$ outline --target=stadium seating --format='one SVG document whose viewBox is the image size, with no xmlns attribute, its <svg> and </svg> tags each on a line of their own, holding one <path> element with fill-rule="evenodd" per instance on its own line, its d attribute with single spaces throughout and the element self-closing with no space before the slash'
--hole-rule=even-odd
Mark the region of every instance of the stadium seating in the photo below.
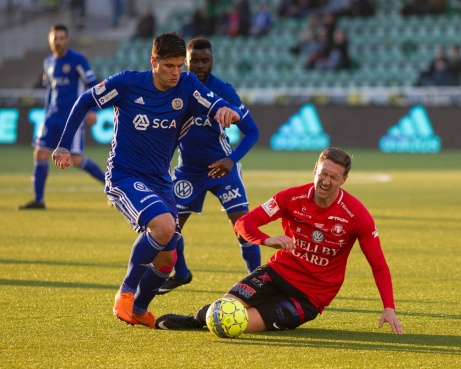
<svg viewBox="0 0 461 369">
<path fill-rule="evenodd" d="M 349 40 L 349 52 L 354 64 L 348 71 L 311 71 L 303 68 L 304 60 L 303 55 L 294 55 L 288 50 L 297 43 L 297 35 L 305 20 L 288 18 L 276 19 L 277 0 L 269 0 L 275 19 L 273 28 L 269 35 L 261 37 L 230 37 L 221 35 L 209 37 L 213 45 L 215 62 L 214 73 L 223 79 L 229 81 L 237 88 L 287 88 L 291 87 L 322 88 L 393 87 L 401 88 L 414 86 L 420 72 L 429 65 L 439 47 L 447 47 L 461 42 L 461 10 L 452 5 L 446 14 L 434 16 L 412 16 L 402 17 L 399 12 L 402 5 L 400 0 L 375 0 L 376 14 L 372 17 L 340 17 L 337 26 L 345 29 Z M 92 63 L 100 79 L 116 72 L 126 69 L 149 70 L 151 40 L 146 41 L 122 41 L 117 51 L 111 58 L 95 58 Z M 159 28 L 159 32 L 172 30 L 179 31 L 191 16 L 191 10 L 176 12 L 170 15 L 169 20 Z M 260 1 L 255 1 L 252 5 L 256 6 Z"/>
</svg>

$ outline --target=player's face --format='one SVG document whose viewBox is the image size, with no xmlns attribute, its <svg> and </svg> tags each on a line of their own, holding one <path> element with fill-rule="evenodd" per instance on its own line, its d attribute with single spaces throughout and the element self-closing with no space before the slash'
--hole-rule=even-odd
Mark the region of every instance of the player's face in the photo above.
<svg viewBox="0 0 461 369">
<path fill-rule="evenodd" d="M 69 38 L 65 31 L 61 30 L 56 30 L 58 31 L 51 31 L 48 38 L 51 51 L 57 57 L 61 57 L 65 55 L 66 54 L 69 42 Z"/>
<path fill-rule="evenodd" d="M 314 196 L 316 204 L 322 207 L 329 206 L 336 198 L 338 194 L 340 186 L 346 181 L 347 176 L 344 175 L 345 168 L 329 160 L 324 160 L 323 162 L 317 163 L 314 169 L 314 176 L 315 194 Z"/>
<path fill-rule="evenodd" d="M 213 58 L 212 53 L 210 49 L 192 49 L 187 52 L 186 63 L 188 70 L 192 73 L 196 74 L 198 78 L 202 83 L 205 82 L 211 72 L 213 63 Z"/>
<path fill-rule="evenodd" d="M 158 59 L 152 56 L 151 61 L 154 73 L 153 74 L 154 84 L 159 90 L 164 91 L 176 86 L 179 81 L 180 75 L 183 70 L 184 64 L 184 57 L 171 57 L 163 59 Z"/>
</svg>

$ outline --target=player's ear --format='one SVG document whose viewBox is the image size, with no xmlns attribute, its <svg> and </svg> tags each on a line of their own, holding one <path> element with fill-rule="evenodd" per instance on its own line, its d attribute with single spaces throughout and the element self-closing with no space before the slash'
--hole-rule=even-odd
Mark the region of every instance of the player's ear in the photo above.
<svg viewBox="0 0 461 369">
<path fill-rule="evenodd" d="M 151 64 L 153 68 L 156 67 L 157 62 L 157 58 L 153 55 L 151 57 Z"/>
<path fill-rule="evenodd" d="M 315 177 L 316 174 L 318 163 L 319 162 L 316 162 L 313 170 L 313 174 Z"/>
</svg>

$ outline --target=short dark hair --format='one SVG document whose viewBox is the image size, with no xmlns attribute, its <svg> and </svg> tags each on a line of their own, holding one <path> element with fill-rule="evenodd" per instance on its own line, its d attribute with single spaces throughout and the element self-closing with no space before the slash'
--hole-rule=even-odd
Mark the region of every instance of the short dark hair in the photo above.
<svg viewBox="0 0 461 369">
<path fill-rule="evenodd" d="M 345 168 L 344 176 L 347 176 L 351 168 L 352 164 L 352 159 L 350 155 L 341 149 L 335 147 L 331 147 L 322 151 L 318 159 L 318 164 L 325 160 L 329 160 Z"/>
<path fill-rule="evenodd" d="M 60 31 L 64 31 L 68 36 L 68 27 L 66 25 L 62 24 L 56 24 L 50 27 L 50 33 L 53 32 Z"/>
<path fill-rule="evenodd" d="M 186 49 L 185 42 L 177 32 L 172 31 L 161 34 L 154 39 L 153 44 L 152 51 L 152 55 L 160 59 L 164 59 L 170 57 L 179 57 L 181 56 L 186 57 Z"/>
<path fill-rule="evenodd" d="M 206 49 L 210 49 L 211 52 L 212 50 L 212 46 L 209 40 L 205 38 L 194 38 L 189 41 L 187 45 L 187 51 L 189 51 L 193 49 L 200 49 L 198 50 Z"/>
</svg>

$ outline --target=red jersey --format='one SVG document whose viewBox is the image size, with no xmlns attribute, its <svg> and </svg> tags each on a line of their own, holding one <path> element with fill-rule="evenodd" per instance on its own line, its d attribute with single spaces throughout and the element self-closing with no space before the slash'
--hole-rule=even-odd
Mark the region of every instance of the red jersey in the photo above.
<svg viewBox="0 0 461 369">
<path fill-rule="evenodd" d="M 371 267 L 384 307 L 395 308 L 390 272 L 381 248 L 378 234 L 372 216 L 359 200 L 340 188 L 338 196 L 334 203 L 327 208 L 318 207 L 314 201 L 314 183 L 286 189 L 278 193 L 268 201 L 245 215 L 236 223 L 235 230 L 247 241 L 261 245 L 269 236 L 257 228 L 281 217 L 284 233 L 295 240 L 296 249 L 292 251 L 278 250 L 267 263 L 288 282 L 305 294 L 313 304 L 321 310 L 329 304 L 337 294 L 344 281 L 347 259 L 354 244 L 358 240 L 362 251 Z"/>
</svg>

